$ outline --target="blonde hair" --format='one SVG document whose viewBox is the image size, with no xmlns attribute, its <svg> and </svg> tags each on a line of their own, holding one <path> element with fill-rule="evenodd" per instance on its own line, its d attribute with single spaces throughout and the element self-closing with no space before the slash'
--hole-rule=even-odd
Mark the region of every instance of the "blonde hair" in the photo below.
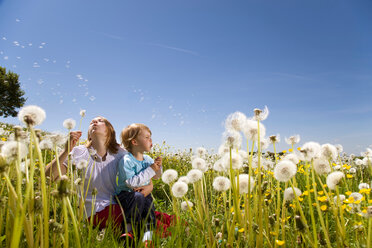
<svg viewBox="0 0 372 248">
<path fill-rule="evenodd" d="M 151 131 L 146 125 L 137 123 L 133 123 L 122 130 L 121 135 L 121 142 L 125 149 L 131 152 L 132 148 L 132 140 L 136 139 L 141 132 L 142 130 L 146 130 L 151 134 L 152 134 Z"/>
<path fill-rule="evenodd" d="M 111 123 L 105 118 L 101 116 L 97 116 L 99 117 L 103 120 L 107 128 L 106 140 L 105 145 L 106 148 L 110 153 L 115 154 L 118 152 L 119 146 L 119 145 L 116 140 L 116 134 L 114 129 Z M 88 140 L 86 144 L 87 149 L 88 148 L 91 147 L 92 143 L 92 140 L 88 131 Z"/>
</svg>

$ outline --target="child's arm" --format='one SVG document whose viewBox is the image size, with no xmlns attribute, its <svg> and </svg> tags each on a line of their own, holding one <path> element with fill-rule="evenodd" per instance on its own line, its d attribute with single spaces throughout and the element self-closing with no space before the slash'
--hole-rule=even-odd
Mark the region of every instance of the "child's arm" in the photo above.
<svg viewBox="0 0 372 248">
<path fill-rule="evenodd" d="M 156 173 L 154 177 L 152 178 L 157 179 L 161 178 L 162 172 L 162 159 L 161 157 L 157 157 L 154 162 L 154 164 L 155 164 L 157 168 L 160 168 L 154 172 L 156 172 Z"/>
<path fill-rule="evenodd" d="M 133 169 L 134 165 L 130 160 L 124 160 L 124 166 L 122 167 L 126 176 L 126 178 L 125 182 L 127 186 L 133 189 L 134 188 L 142 186 L 147 182 L 153 177 L 156 175 L 155 171 L 150 167 L 147 168 L 136 175 Z"/>
</svg>

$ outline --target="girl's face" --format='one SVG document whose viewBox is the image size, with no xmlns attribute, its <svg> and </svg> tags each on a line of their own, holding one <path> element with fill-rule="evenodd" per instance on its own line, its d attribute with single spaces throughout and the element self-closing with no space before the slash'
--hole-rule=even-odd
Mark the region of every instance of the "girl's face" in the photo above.
<svg viewBox="0 0 372 248">
<path fill-rule="evenodd" d="M 107 128 L 103 117 L 95 117 L 91 122 L 89 126 L 88 132 L 90 136 L 91 137 L 95 135 L 96 136 L 102 136 L 106 137 L 107 133 Z"/>
<path fill-rule="evenodd" d="M 150 152 L 152 147 L 152 140 L 150 132 L 146 130 L 141 130 L 137 137 L 135 138 L 134 142 L 134 146 L 137 146 L 137 150 L 138 149 L 142 152 Z"/>
</svg>

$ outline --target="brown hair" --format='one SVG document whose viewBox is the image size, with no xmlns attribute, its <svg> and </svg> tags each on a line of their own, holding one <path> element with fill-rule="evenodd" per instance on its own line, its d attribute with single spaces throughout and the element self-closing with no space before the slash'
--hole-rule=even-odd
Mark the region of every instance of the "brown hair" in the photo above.
<svg viewBox="0 0 372 248">
<path fill-rule="evenodd" d="M 122 130 L 121 135 L 121 142 L 123 146 L 124 144 L 125 149 L 131 152 L 132 148 L 132 143 L 131 141 L 135 139 L 139 135 L 142 130 L 146 130 L 151 134 L 152 134 L 151 131 L 146 125 L 137 123 L 133 123 Z"/>
<path fill-rule="evenodd" d="M 119 146 L 119 145 L 116 140 L 116 134 L 114 129 L 111 123 L 105 118 L 101 116 L 97 116 L 99 117 L 103 120 L 107 128 L 107 135 L 105 144 L 106 148 L 110 153 L 115 154 L 118 152 Z M 88 131 L 88 140 L 86 146 L 87 148 L 91 147 L 92 143 L 92 140 Z"/>
</svg>

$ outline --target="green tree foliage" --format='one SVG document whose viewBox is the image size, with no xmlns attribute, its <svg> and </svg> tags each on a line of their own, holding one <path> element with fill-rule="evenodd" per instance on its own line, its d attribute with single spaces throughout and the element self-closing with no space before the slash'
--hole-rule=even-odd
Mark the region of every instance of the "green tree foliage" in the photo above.
<svg viewBox="0 0 372 248">
<path fill-rule="evenodd" d="M 18 112 L 16 109 L 22 107 L 26 100 L 23 96 L 26 93 L 20 88 L 20 84 L 18 80 L 19 75 L 10 71 L 6 74 L 6 69 L 0 66 L 0 116 L 6 117 L 11 116 L 15 117 Z"/>
</svg>

